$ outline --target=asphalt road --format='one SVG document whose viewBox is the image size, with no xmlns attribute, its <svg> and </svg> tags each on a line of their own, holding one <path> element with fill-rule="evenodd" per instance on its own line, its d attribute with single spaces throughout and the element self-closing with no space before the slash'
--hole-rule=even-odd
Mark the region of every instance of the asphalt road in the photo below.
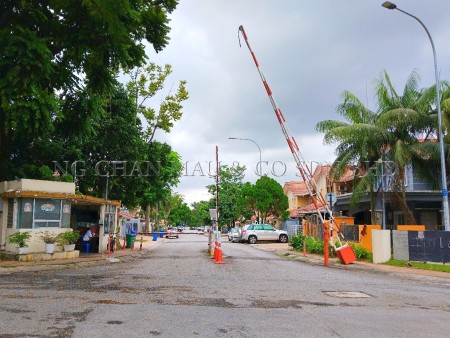
<svg viewBox="0 0 450 338">
<path fill-rule="evenodd" d="M 91 266 L 75 266 L 65 269 L 17 273 L 0 276 L 0 337 L 149 337 L 153 336 L 166 337 L 446 337 L 450 331 L 450 287 L 448 279 L 424 276 L 378 273 L 331 268 L 290 260 L 246 244 L 223 242 L 224 264 L 215 264 L 207 252 L 207 237 L 203 235 L 183 235 L 178 239 L 167 239 L 137 257 L 123 257 L 119 263 L 98 262 Z"/>
</svg>

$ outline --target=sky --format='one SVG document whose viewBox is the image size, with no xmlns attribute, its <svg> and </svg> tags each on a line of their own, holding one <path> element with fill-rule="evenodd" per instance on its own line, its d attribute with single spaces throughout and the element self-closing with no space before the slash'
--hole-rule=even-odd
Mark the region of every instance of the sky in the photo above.
<svg viewBox="0 0 450 338">
<path fill-rule="evenodd" d="M 286 182 L 300 179 L 295 163 L 249 51 L 242 36 L 238 35 L 238 26 L 243 25 L 262 71 L 285 118 L 291 133 L 299 145 L 301 155 L 307 164 L 330 163 L 335 158 L 333 145 L 323 145 L 323 135 L 315 130 L 316 123 L 326 120 L 341 120 L 335 109 L 341 102 L 343 92 L 348 89 L 371 109 L 376 110 L 374 103 L 374 83 L 385 69 L 400 94 L 408 77 L 415 70 L 420 76 L 420 88 L 435 85 L 435 75 L 432 48 L 425 30 L 417 21 L 397 10 L 389 10 L 381 6 L 383 1 L 365 0 L 182 0 L 171 16 L 170 44 L 157 55 L 151 48 L 147 49 L 149 60 L 160 65 L 171 64 L 174 69 L 166 84 L 166 88 L 149 104 L 157 106 L 164 96 L 182 80 L 186 80 L 190 98 L 184 102 L 183 115 L 168 135 L 161 131 L 156 134 L 156 140 L 170 144 L 180 155 L 185 168 L 175 191 L 182 195 L 187 204 L 210 199 L 206 186 L 216 182 L 209 174 L 215 173 L 216 145 L 220 163 L 231 166 L 237 163 L 246 167 L 244 182 L 254 183 L 259 177 L 255 170 L 260 158 L 264 161 L 262 173 L 276 180 L 282 185 Z M 399 8 L 418 17 L 428 28 L 436 49 L 438 69 L 441 80 L 450 80 L 450 8 L 447 0 L 403 0 L 394 2 Z M 229 136 L 251 140 L 230 140 Z"/>
</svg>

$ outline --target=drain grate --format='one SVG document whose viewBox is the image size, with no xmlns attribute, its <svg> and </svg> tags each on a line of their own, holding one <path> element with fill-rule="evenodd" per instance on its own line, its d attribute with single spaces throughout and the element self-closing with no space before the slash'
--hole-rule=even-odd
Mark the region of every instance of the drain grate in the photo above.
<svg viewBox="0 0 450 338">
<path fill-rule="evenodd" d="M 324 293 L 332 297 L 341 298 L 371 298 L 371 296 L 367 294 L 362 292 L 352 291 L 325 291 Z"/>
</svg>

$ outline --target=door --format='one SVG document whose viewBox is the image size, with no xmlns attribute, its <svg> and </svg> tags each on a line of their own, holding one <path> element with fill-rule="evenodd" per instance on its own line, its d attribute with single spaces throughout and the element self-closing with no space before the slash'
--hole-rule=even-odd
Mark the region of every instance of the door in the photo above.
<svg viewBox="0 0 450 338">
<path fill-rule="evenodd" d="M 266 238 L 266 240 L 278 240 L 278 234 L 277 232 L 272 226 L 268 225 L 264 225 L 264 231 Z"/>
</svg>

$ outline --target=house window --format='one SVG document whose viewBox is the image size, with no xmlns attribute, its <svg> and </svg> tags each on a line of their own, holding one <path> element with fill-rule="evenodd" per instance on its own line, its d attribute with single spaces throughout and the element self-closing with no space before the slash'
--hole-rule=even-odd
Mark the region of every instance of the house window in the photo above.
<svg viewBox="0 0 450 338">
<path fill-rule="evenodd" d="M 41 199 L 21 198 L 19 201 L 18 216 L 17 229 L 35 229 L 43 227 L 68 228 L 70 225 L 70 210 L 71 208 L 70 203 L 65 200 L 57 199 Z"/>
</svg>

